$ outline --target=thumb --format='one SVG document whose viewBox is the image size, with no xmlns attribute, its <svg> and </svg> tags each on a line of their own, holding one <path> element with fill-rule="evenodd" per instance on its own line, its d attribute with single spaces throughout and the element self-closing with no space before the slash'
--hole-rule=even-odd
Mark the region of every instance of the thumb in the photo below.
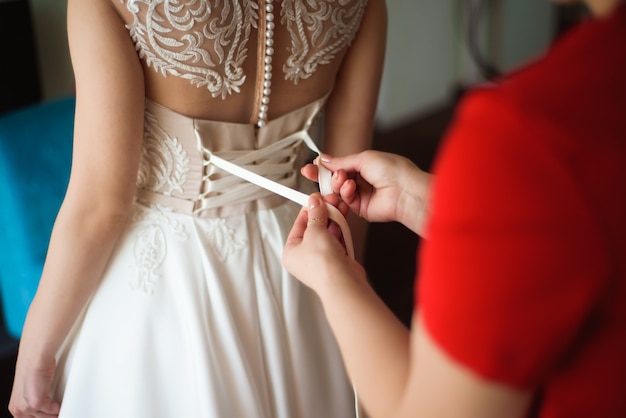
<svg viewBox="0 0 626 418">
<path fill-rule="evenodd" d="M 315 193 L 310 196 L 309 200 L 308 215 L 308 228 L 326 228 L 328 224 L 328 211 L 320 193 Z"/>
</svg>

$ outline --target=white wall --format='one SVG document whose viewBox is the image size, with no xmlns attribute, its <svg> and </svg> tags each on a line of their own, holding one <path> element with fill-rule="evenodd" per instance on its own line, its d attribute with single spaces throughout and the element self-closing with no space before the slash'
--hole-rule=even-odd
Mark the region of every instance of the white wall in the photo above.
<svg viewBox="0 0 626 418">
<path fill-rule="evenodd" d="M 387 49 L 377 118 L 379 124 L 383 127 L 400 122 L 404 119 L 444 101 L 449 97 L 451 80 L 455 79 L 457 42 L 455 34 L 453 18 L 453 2 L 449 0 L 387 0 L 389 18 L 388 27 Z"/>
<path fill-rule="evenodd" d="M 476 0 L 387 0 L 389 19 L 388 42 L 384 73 L 377 116 L 378 125 L 383 129 L 392 128 L 407 120 L 428 112 L 448 102 L 458 84 L 471 84 L 479 80 L 476 69 L 468 56 L 461 36 L 464 32 L 462 15 L 466 5 Z M 550 41 L 552 33 L 552 11 L 549 0 L 491 0 L 490 12 L 485 20 L 485 44 L 493 47 L 484 49 L 501 69 L 510 69 L 543 51 Z M 44 98 L 52 98 L 71 93 L 75 88 L 67 44 L 66 25 L 66 10 L 67 0 L 30 0 L 33 15 L 43 87 Z"/>
<path fill-rule="evenodd" d="M 383 80 L 376 121 L 381 129 L 391 128 L 407 120 L 428 112 L 447 103 L 459 85 L 469 85 L 482 81 L 473 62 L 469 57 L 463 37 L 465 33 L 465 11 L 472 0 L 387 0 L 389 23 L 387 50 Z M 549 0 L 492 0 L 487 2 L 490 6 L 482 21 L 484 51 L 497 67 L 503 70 L 512 69 L 543 52 L 551 41 L 553 28 L 553 10 Z"/>
<path fill-rule="evenodd" d="M 502 37 L 499 61 L 501 67 L 507 70 L 517 66 L 544 53 L 549 45 L 555 30 L 556 17 L 550 1 L 546 0 L 510 0 L 505 2 L 502 19 L 505 28 L 502 32 Z"/>
</svg>

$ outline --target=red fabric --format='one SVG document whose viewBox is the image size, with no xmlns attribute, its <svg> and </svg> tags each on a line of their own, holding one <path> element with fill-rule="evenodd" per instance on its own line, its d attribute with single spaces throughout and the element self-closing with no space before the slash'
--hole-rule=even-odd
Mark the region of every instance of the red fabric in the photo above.
<svg viewBox="0 0 626 418">
<path fill-rule="evenodd" d="M 469 95 L 462 105 L 434 168 L 436 175 L 433 193 L 433 215 L 428 227 L 429 238 L 420 247 L 416 299 L 430 336 L 453 358 L 487 379 L 523 388 L 535 388 L 543 394 L 539 417 L 626 417 L 626 6 L 609 18 L 587 23 L 560 41 L 545 58 L 498 83 L 497 87 L 483 88 Z"/>
</svg>

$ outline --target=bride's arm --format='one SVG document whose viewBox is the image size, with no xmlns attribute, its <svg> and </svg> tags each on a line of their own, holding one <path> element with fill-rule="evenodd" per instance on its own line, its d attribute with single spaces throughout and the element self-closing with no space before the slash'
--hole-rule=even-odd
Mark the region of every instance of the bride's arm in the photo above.
<svg viewBox="0 0 626 418">
<path fill-rule="evenodd" d="M 55 355 L 97 284 L 123 227 L 132 202 L 135 181 L 141 149 L 144 95 L 142 70 L 132 43 L 122 21 L 107 0 L 70 0 L 68 6 L 68 34 L 77 90 L 72 169 L 67 192 L 53 228 L 49 248 L 38 290 L 29 310 L 21 338 L 10 409 L 16 417 L 30 416 L 40 409 L 54 414 L 58 407 L 49 398 L 55 370 Z"/>
<path fill-rule="evenodd" d="M 383 68 L 386 43 L 387 25 L 387 13 L 385 0 L 369 0 L 364 13 L 360 27 L 345 56 L 336 79 L 335 87 L 327 102 L 325 121 L 324 143 L 323 152 L 334 156 L 343 156 L 356 153 L 371 148 L 374 122 Z M 348 214 L 358 260 L 362 260 L 367 223 L 353 214 Z"/>
</svg>

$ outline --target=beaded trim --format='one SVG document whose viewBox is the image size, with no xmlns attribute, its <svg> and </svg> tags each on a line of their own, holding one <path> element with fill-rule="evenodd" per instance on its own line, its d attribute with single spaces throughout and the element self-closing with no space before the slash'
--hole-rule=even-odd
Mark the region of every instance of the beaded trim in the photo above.
<svg viewBox="0 0 626 418">
<path fill-rule="evenodd" d="M 275 25 L 274 20 L 274 12 L 273 0 L 265 0 L 265 7 L 266 15 L 264 55 L 263 92 L 259 109 L 257 125 L 258 127 L 262 127 L 266 125 L 269 106 L 272 81 L 272 57 L 274 53 L 274 42 L 273 38 Z"/>
</svg>

